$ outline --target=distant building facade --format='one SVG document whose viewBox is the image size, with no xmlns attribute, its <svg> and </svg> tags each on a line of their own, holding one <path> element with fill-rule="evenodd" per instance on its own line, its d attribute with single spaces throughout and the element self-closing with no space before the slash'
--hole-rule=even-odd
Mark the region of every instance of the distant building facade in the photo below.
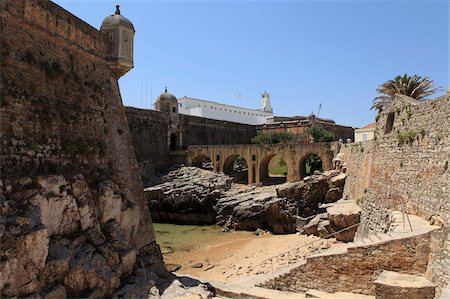
<svg viewBox="0 0 450 299">
<path fill-rule="evenodd" d="M 362 128 L 356 129 L 355 130 L 355 142 L 361 142 L 371 140 L 374 138 L 376 126 L 376 123 L 372 123 Z"/>
<path fill-rule="evenodd" d="M 181 114 L 205 118 L 232 122 L 253 125 L 261 125 L 267 123 L 267 119 L 273 117 L 273 110 L 270 101 L 270 96 L 266 91 L 261 94 L 261 109 L 252 109 L 228 105 L 210 101 L 187 97 L 178 98 L 178 112 Z"/>
<path fill-rule="evenodd" d="M 313 114 L 306 116 L 301 116 L 285 117 L 273 116 L 268 119 L 268 123 L 257 127 L 257 132 L 266 133 L 271 131 L 280 132 L 286 132 L 291 133 L 294 137 L 294 142 L 311 141 L 312 139 L 309 133 L 310 127 L 314 124 L 320 125 L 324 129 L 333 133 L 336 141 L 341 139 L 345 140 L 349 139 L 354 140 L 354 128 L 349 126 L 339 125 L 330 119 L 318 118 Z"/>
</svg>

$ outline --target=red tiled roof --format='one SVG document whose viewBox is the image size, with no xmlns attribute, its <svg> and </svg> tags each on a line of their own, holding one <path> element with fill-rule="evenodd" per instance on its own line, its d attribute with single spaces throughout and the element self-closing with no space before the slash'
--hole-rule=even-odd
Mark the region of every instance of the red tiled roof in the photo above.
<svg viewBox="0 0 450 299">
<path fill-rule="evenodd" d="M 375 128 L 376 127 L 376 123 L 372 123 L 362 128 L 363 129 L 368 129 Z"/>
</svg>

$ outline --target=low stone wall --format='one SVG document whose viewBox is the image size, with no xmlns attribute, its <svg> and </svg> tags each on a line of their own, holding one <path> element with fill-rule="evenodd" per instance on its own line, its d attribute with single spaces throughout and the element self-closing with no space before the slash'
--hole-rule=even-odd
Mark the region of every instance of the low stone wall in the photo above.
<svg viewBox="0 0 450 299">
<path fill-rule="evenodd" d="M 425 273 L 429 257 L 431 236 L 434 232 L 429 233 L 406 239 L 400 239 L 369 246 L 349 248 L 347 253 L 328 255 L 320 255 L 311 257 L 307 259 L 307 263 L 292 270 L 288 273 L 267 282 L 262 285 L 265 287 L 286 291 L 299 292 L 303 292 L 308 289 L 315 289 L 332 293 L 341 291 L 372 295 L 374 294 L 375 288 L 374 281 L 383 270 L 393 271 L 402 273 L 413 274 Z"/>
<path fill-rule="evenodd" d="M 442 292 L 445 287 L 449 288 L 450 284 L 450 277 L 449 273 L 450 267 L 450 227 L 446 227 L 432 234 L 432 237 L 430 241 L 430 247 L 431 253 L 426 273 L 426 277 L 431 281 L 437 285 L 436 294 L 439 296 Z"/>
</svg>

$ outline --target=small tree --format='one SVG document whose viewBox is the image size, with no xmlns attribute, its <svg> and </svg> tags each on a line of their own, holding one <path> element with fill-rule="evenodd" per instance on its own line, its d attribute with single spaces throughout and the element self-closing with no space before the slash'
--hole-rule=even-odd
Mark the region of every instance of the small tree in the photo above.
<svg viewBox="0 0 450 299">
<path fill-rule="evenodd" d="M 288 132 L 277 132 L 272 130 L 268 132 L 258 132 L 257 136 L 253 137 L 251 141 L 255 144 L 276 144 L 282 142 L 287 142 L 291 141 L 294 137 L 292 133 Z"/>
<path fill-rule="evenodd" d="M 312 125 L 309 130 L 309 134 L 313 137 L 315 143 L 316 142 L 330 142 L 335 140 L 335 137 L 333 133 L 324 129 L 320 124 L 315 123 L 315 124 Z"/>
<path fill-rule="evenodd" d="M 321 171 L 323 171 L 322 164 L 322 162 L 319 156 L 315 154 L 311 154 L 307 159 L 305 163 L 305 168 L 306 175 L 312 175 L 316 170 Z"/>
<path fill-rule="evenodd" d="M 244 157 L 240 156 L 239 156 L 234 160 L 233 165 L 233 170 L 236 171 L 240 171 L 247 170 L 248 168 L 247 163 Z"/>
</svg>

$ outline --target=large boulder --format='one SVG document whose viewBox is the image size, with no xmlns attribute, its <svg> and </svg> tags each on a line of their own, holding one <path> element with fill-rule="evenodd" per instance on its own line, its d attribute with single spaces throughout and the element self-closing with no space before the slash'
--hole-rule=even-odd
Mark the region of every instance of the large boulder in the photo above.
<svg viewBox="0 0 450 299">
<path fill-rule="evenodd" d="M 327 191 L 324 201 L 324 203 L 333 203 L 337 201 L 342 198 L 343 190 L 343 188 L 341 188 L 335 187 L 337 188 L 332 188 Z"/>
<path fill-rule="evenodd" d="M 162 178 L 162 184 L 144 189 L 145 196 L 153 221 L 166 221 L 174 223 L 191 224 L 212 224 L 215 222 L 216 214 L 214 207 L 223 193 L 228 190 L 231 186 L 233 179 L 223 174 L 204 170 L 194 167 L 183 167 L 169 173 Z"/>
<path fill-rule="evenodd" d="M 360 221 L 361 208 L 353 201 L 342 201 L 332 206 L 327 208 L 327 212 L 330 223 L 334 231 L 338 231 L 352 226 L 358 224 Z M 338 233 L 335 236 L 338 241 L 350 242 L 353 241 L 357 229 L 357 225 L 351 228 Z"/>
<path fill-rule="evenodd" d="M 277 198 L 275 190 L 269 187 L 259 188 L 237 185 L 232 188 L 221 197 L 215 207 L 218 215 L 217 219 L 219 224 L 222 224 L 230 228 L 242 230 L 255 230 L 259 228 L 272 231 L 274 233 L 282 233 L 295 232 L 296 222 L 295 210 L 291 205 L 289 201 L 283 198 Z"/>
<path fill-rule="evenodd" d="M 331 170 L 333 171 L 328 171 L 322 174 L 314 175 L 307 177 L 302 181 L 284 184 L 277 187 L 277 196 L 283 198 L 287 198 L 297 206 L 297 215 L 304 217 L 308 217 L 318 213 L 318 207 L 320 203 L 326 203 L 331 202 L 342 193 L 342 186 L 330 192 L 330 181 L 335 179 L 338 176 L 339 172 Z"/>
<path fill-rule="evenodd" d="M 347 176 L 345 173 L 340 173 L 339 175 L 335 176 L 330 179 L 330 188 L 343 188 L 345 183 L 345 180 Z"/>
</svg>

